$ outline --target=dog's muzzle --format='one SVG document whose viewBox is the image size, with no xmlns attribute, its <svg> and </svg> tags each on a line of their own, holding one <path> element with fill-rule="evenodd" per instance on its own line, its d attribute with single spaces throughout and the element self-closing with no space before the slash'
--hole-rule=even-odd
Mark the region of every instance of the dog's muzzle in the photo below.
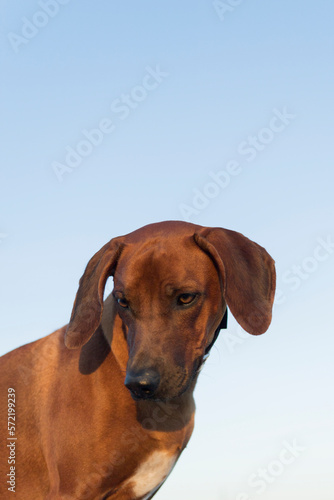
<svg viewBox="0 0 334 500">
<path fill-rule="evenodd" d="M 152 369 L 147 369 L 140 372 L 128 372 L 125 379 L 125 385 L 130 391 L 132 396 L 134 400 L 145 399 L 153 399 L 158 388 L 160 383 L 160 374 L 156 370 Z"/>
</svg>

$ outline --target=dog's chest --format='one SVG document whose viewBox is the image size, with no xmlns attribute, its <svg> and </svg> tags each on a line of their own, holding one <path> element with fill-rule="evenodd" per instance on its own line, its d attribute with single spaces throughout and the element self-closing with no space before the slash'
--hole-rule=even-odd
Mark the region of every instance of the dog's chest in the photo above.
<svg viewBox="0 0 334 500">
<path fill-rule="evenodd" d="M 133 476 L 132 476 L 127 480 L 127 484 L 131 487 L 135 498 L 143 498 L 143 500 L 147 500 L 161 485 L 167 477 L 173 468 L 178 457 L 178 455 L 172 455 L 166 451 L 156 451 L 146 458 L 146 459 L 136 470 Z"/>
</svg>

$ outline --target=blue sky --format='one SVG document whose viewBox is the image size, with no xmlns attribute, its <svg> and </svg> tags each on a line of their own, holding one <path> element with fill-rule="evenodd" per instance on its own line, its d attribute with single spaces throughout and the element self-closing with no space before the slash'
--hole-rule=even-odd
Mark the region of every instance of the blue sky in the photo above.
<svg viewBox="0 0 334 500">
<path fill-rule="evenodd" d="M 229 500 L 333 499 L 334 483 L 331 470 L 334 408 L 332 395 L 334 341 L 332 321 L 334 252 L 333 201 L 333 3 L 326 1 L 265 2 L 227 1 L 137 2 L 39 1 L 1 1 L 1 132 L 0 234 L 1 298 L 0 354 L 45 335 L 68 322 L 78 282 L 87 261 L 107 240 L 151 222 L 180 218 L 206 226 L 220 226 L 240 231 L 266 248 L 276 260 L 279 293 L 270 330 L 260 338 L 245 336 L 230 315 L 228 335 L 221 335 L 196 387 L 196 428 L 190 444 L 157 498 Z M 277 465 L 285 448 L 297 443 L 296 457 L 289 464 Z M 274 472 L 261 482 L 258 475 L 260 467 Z"/>
</svg>

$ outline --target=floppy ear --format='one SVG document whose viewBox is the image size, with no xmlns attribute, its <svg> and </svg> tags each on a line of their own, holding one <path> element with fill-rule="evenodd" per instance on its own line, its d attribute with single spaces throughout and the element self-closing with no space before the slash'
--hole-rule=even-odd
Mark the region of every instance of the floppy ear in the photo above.
<svg viewBox="0 0 334 500">
<path fill-rule="evenodd" d="M 219 228 L 207 228 L 195 234 L 194 238 L 199 247 L 209 254 L 219 271 L 223 284 L 224 297 L 233 315 L 240 325 L 248 332 L 254 335 L 263 334 L 268 328 L 271 321 L 276 281 L 276 277 L 274 261 L 264 248 L 253 242 L 239 233 Z"/>
<path fill-rule="evenodd" d="M 80 281 L 74 304 L 70 321 L 65 334 L 65 345 L 70 349 L 78 348 L 86 344 L 98 327 L 101 319 L 103 307 L 103 297 L 105 285 L 108 277 L 112 275 L 116 266 L 117 261 L 124 246 L 120 238 L 115 238 L 101 248 L 90 260 Z"/>
</svg>

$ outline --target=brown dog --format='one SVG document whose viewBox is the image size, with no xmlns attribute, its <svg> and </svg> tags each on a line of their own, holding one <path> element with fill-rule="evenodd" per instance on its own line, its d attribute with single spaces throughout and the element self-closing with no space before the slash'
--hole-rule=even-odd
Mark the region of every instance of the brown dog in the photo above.
<svg viewBox="0 0 334 500">
<path fill-rule="evenodd" d="M 227 305 L 240 325 L 250 333 L 256 335 L 265 332 L 270 324 L 275 285 L 274 261 L 265 250 L 239 233 L 219 228 L 207 228 L 183 222 L 170 221 L 146 226 L 125 236 L 113 239 L 92 257 L 81 279 L 69 325 L 48 336 L 9 353 L 1 358 L 0 419 L 1 432 L 0 471 L 0 499 L 12 498 L 13 491 L 19 500 L 140 500 L 152 498 L 166 478 L 185 447 L 193 431 L 194 409 L 193 393 L 199 370 L 215 339 L 224 318 Z M 103 304 L 104 286 L 109 275 L 114 277 L 114 290 Z"/>
</svg>

